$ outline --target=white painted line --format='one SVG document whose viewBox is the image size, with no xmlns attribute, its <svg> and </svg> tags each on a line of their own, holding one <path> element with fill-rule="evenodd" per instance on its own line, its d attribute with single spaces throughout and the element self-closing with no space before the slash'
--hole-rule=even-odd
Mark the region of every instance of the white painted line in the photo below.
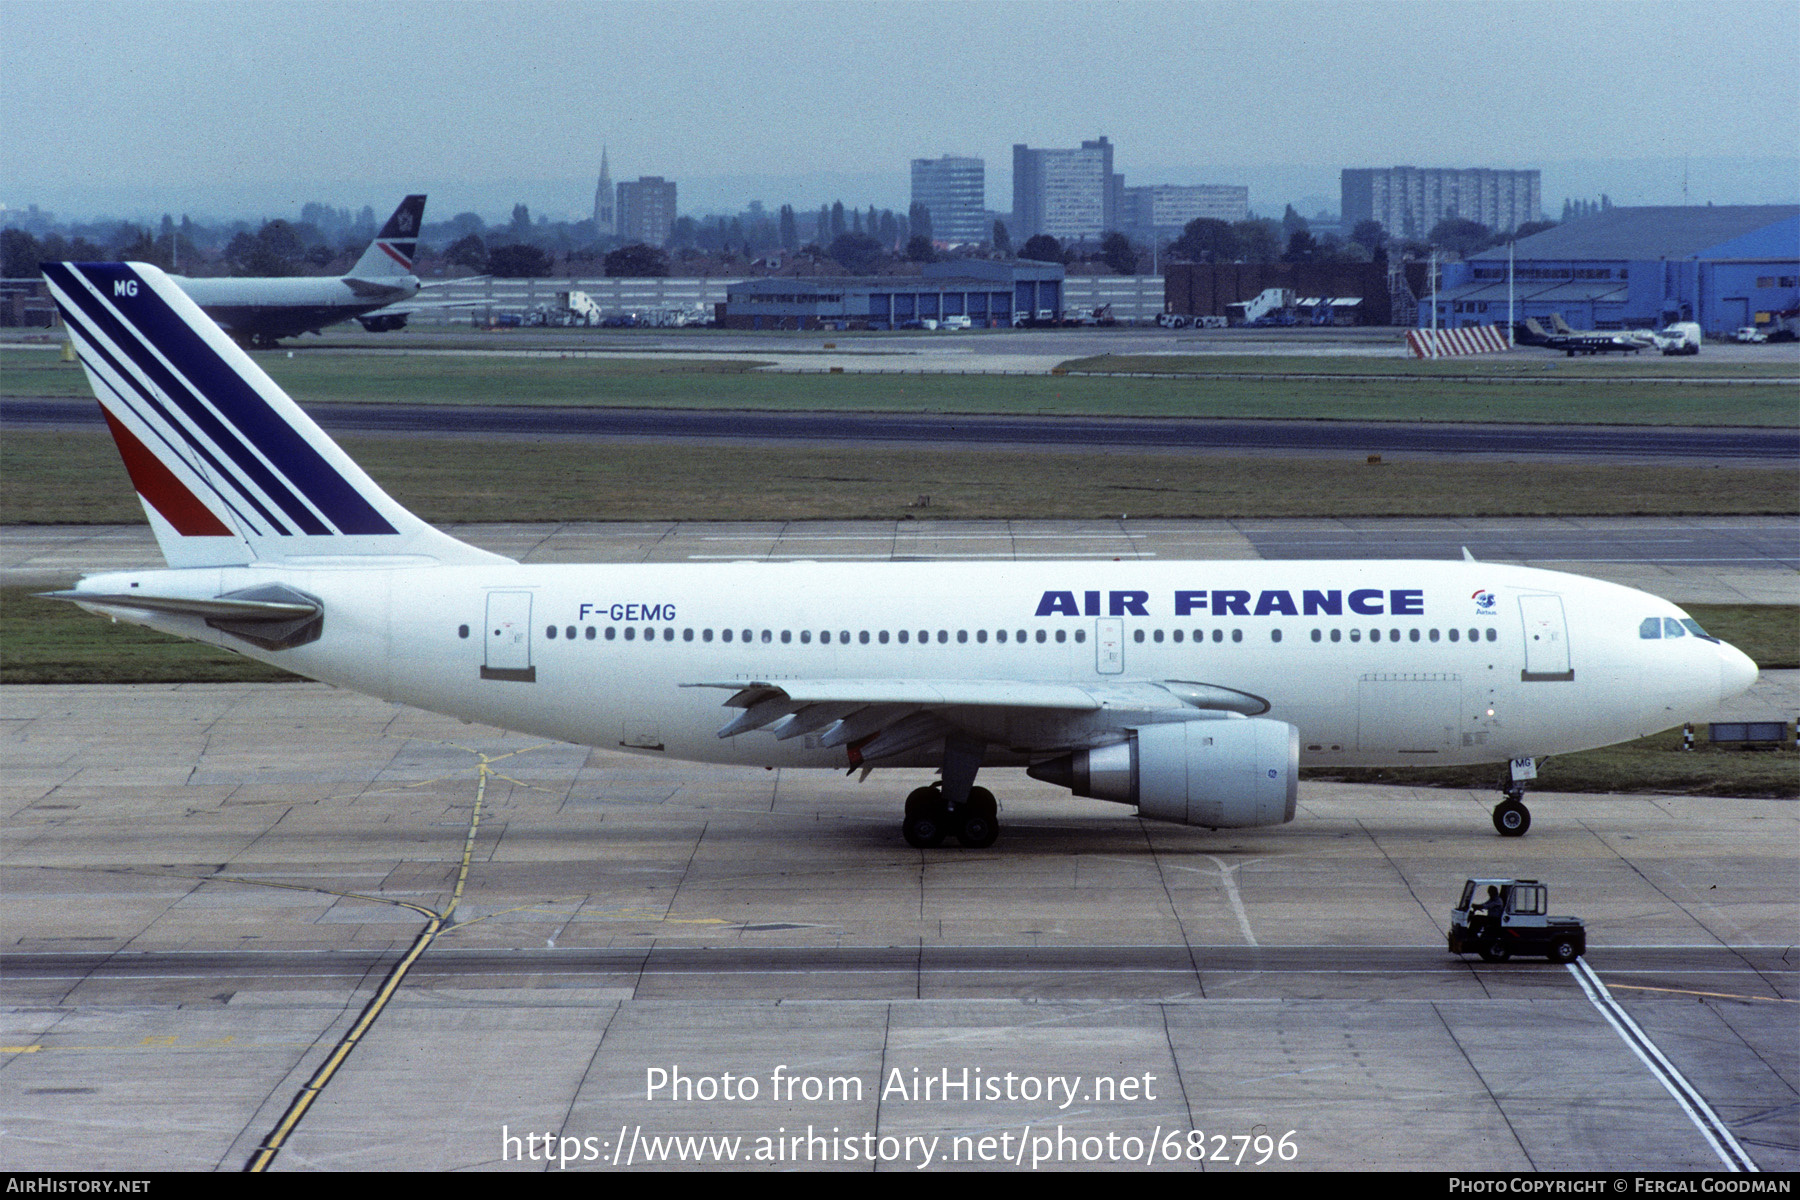
<svg viewBox="0 0 1800 1200">
<path fill-rule="evenodd" d="M 1251 946 L 1258 946 L 1259 944 L 1252 931 L 1245 906 L 1235 880 L 1235 873 L 1240 867 L 1260 860 L 1244 860 L 1228 866 L 1222 859 L 1212 855 L 1205 856 L 1217 866 L 1221 881 L 1247 943 Z"/>
<path fill-rule="evenodd" d="M 1058 541 L 1105 540 L 1145 540 L 1154 535 L 1126 532 L 1051 534 L 1013 534 L 1005 532 L 986 534 L 945 534 L 919 533 L 902 530 L 894 532 L 834 535 L 791 532 L 761 535 L 705 535 L 698 540 L 714 542 L 753 542 L 768 541 L 811 542 L 854 541 L 887 542 L 897 540 L 907 540 L 921 542 L 1054 540 Z M 1242 536 L 1232 533 L 1216 534 L 1217 540 L 1240 540 Z"/>
<path fill-rule="evenodd" d="M 1729 1170 L 1736 1172 L 1759 1172 L 1759 1168 L 1731 1133 L 1725 1122 L 1711 1109 L 1699 1092 L 1663 1055 L 1650 1038 L 1630 1018 L 1582 958 L 1567 967 L 1591 1002 L 1676 1101 Z"/>
<path fill-rule="evenodd" d="M 998 555 L 1005 559 L 1052 559 L 1059 560 L 1115 558 L 1119 555 L 1102 552 L 1077 552 L 1073 553 L 997 551 L 992 553 L 932 553 L 921 550 L 918 554 L 910 554 L 904 546 L 885 550 L 873 550 L 864 554 L 842 553 L 789 553 L 756 555 L 752 553 L 736 554 L 693 554 L 686 556 L 689 561 L 762 561 L 781 560 L 804 561 L 841 560 L 869 560 L 880 561 L 894 554 L 906 555 L 909 560 L 920 559 L 936 560 L 951 559 L 994 560 Z M 1154 552 L 1134 550 L 1134 561 L 1158 557 Z"/>
</svg>

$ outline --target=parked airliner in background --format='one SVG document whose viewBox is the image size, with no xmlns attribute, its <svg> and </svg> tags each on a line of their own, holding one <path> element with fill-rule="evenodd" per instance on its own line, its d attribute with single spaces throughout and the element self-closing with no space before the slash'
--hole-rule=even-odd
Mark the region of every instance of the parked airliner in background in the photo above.
<svg viewBox="0 0 1800 1200">
<path fill-rule="evenodd" d="M 347 275 L 339 277 L 170 277 L 216 322 L 236 339 L 256 348 L 271 348 L 279 339 L 307 332 L 319 333 L 327 326 L 356 319 L 371 333 L 402 329 L 412 309 L 402 304 L 418 294 L 422 282 L 412 273 L 426 195 L 406 196 Z"/>
<path fill-rule="evenodd" d="M 913 845 L 990 845 L 998 832 L 996 799 L 974 781 L 981 767 L 1016 767 L 1089 797 L 1135 805 L 1141 816 L 1212 828 L 1279 824 L 1294 817 L 1299 766 L 1514 763 L 1513 779 L 1528 775 L 1532 757 L 1602 746 L 1698 717 L 1755 681 L 1756 666 L 1665 600 L 1624 587 L 1560 573 L 1470 561 L 1156 562 L 522 565 L 434 530 L 390 498 L 158 269 L 137 264 L 46 264 L 45 272 L 169 567 L 89 576 L 59 597 L 104 614 L 220 646 L 322 680 L 458 717 L 578 743 L 699 761 L 814 768 L 939 767 L 943 781 L 907 796 L 902 832 Z M 1493 817 L 1502 834 L 1523 834 L 1530 819 L 1514 783 Z"/>
</svg>

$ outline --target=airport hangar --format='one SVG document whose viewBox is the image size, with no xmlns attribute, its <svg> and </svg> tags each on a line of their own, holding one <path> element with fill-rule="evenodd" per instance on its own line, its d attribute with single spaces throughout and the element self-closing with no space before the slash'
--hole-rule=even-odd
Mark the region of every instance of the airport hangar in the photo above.
<svg viewBox="0 0 1800 1200">
<path fill-rule="evenodd" d="M 1800 306 L 1800 205 L 1614 207 L 1520 240 L 1513 246 L 1512 320 L 1546 320 L 1556 313 L 1579 329 L 1660 328 L 1674 321 L 1698 322 L 1707 335 L 1718 336 Z M 1508 321 L 1508 250 L 1502 246 L 1444 266 L 1437 303 L 1439 327 L 1450 328 L 1492 324 Z M 1430 299 L 1421 296 L 1420 324 L 1431 324 Z"/>
<path fill-rule="evenodd" d="M 972 328 L 1010 327 L 1016 319 L 1062 312 L 1065 271 L 1061 265 L 1024 260 L 1007 262 L 964 260 L 923 265 L 920 277 L 776 277 L 749 279 L 730 284 L 718 323 L 725 328 L 763 330 L 865 329 L 882 330 L 900 328 L 911 322 L 966 316 Z"/>
</svg>

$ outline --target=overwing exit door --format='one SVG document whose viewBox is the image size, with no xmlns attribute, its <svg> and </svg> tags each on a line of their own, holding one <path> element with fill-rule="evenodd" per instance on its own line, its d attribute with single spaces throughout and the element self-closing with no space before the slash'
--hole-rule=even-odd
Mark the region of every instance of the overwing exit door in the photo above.
<svg viewBox="0 0 1800 1200">
<path fill-rule="evenodd" d="M 1100 675 L 1119 674 L 1123 672 L 1123 651 L 1124 643 L 1122 618 L 1101 618 L 1096 621 L 1096 670 Z"/>
</svg>

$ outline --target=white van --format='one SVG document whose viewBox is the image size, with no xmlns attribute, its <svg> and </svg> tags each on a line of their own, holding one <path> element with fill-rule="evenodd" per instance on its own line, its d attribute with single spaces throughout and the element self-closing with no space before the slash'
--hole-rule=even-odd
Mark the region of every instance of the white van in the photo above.
<svg viewBox="0 0 1800 1200">
<path fill-rule="evenodd" d="M 1702 341 L 1702 330 L 1696 322 L 1676 322 L 1667 326 L 1654 337 L 1654 341 L 1664 356 L 1679 355 L 1698 355 Z"/>
</svg>

